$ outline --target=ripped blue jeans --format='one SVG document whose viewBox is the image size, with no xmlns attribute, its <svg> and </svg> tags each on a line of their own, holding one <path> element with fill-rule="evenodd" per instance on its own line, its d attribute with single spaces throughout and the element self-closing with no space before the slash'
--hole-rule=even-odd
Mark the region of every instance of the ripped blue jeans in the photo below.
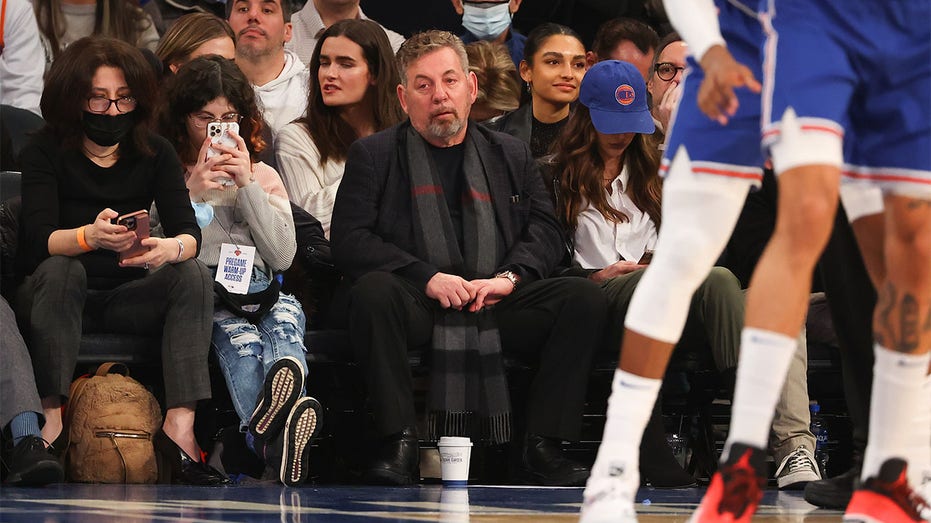
<svg viewBox="0 0 931 523">
<path fill-rule="evenodd" d="M 244 318 L 235 315 L 218 303 L 215 308 L 213 319 L 212 344 L 228 386 L 234 407 L 241 421 L 240 429 L 245 432 L 253 412 L 267 372 L 276 361 L 287 356 L 293 356 L 301 362 L 307 377 L 306 350 L 303 342 L 305 331 L 305 317 L 301 305 L 293 296 L 281 293 L 277 302 L 258 324 L 253 324 Z M 269 278 L 261 271 L 254 269 L 249 289 L 250 293 L 261 291 L 269 285 Z"/>
</svg>

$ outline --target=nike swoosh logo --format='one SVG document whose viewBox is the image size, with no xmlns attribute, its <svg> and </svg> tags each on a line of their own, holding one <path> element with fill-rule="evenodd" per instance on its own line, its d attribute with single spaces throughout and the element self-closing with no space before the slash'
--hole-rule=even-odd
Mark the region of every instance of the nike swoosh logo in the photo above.
<svg viewBox="0 0 931 523">
<path fill-rule="evenodd" d="M 619 385 L 622 387 L 629 388 L 637 390 L 645 390 L 650 388 L 649 385 L 645 385 L 632 383 L 621 380 Z"/>
</svg>

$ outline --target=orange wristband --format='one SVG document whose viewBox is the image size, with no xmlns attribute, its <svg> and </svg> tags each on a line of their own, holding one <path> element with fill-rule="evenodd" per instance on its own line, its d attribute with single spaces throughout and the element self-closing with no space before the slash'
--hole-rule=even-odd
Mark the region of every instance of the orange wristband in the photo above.
<svg viewBox="0 0 931 523">
<path fill-rule="evenodd" d="M 87 252 L 94 250 L 87 242 L 85 237 L 85 233 L 86 225 L 78 228 L 77 231 L 77 242 L 81 249 Z"/>
</svg>

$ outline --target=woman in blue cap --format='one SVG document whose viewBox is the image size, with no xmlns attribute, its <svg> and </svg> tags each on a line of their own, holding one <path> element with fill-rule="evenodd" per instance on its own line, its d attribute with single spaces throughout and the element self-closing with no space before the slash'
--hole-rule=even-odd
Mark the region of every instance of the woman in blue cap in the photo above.
<svg viewBox="0 0 931 523">
<path fill-rule="evenodd" d="M 558 217 L 567 229 L 574 272 L 599 282 L 608 296 L 612 315 L 604 349 L 613 352 L 620 345 L 627 306 L 655 245 L 660 225 L 662 182 L 658 174 L 660 155 L 652 136 L 655 127 L 647 105 L 646 87 L 641 75 L 633 65 L 623 61 L 610 60 L 597 63 L 586 74 L 580 88 L 580 105 L 571 115 L 549 161 Z M 735 368 L 744 310 L 744 300 L 738 281 L 727 269 L 715 267 L 694 295 L 690 311 L 691 319 L 680 343 L 684 350 L 706 351 L 709 346 L 718 371 Z M 640 473 L 655 486 L 676 487 L 689 485 L 693 480 L 676 463 L 665 441 L 660 413 L 657 407 L 641 443 Z M 609 417 L 607 423 L 625 423 L 620 419 Z M 593 474 L 591 481 L 599 481 L 602 476 Z"/>
</svg>

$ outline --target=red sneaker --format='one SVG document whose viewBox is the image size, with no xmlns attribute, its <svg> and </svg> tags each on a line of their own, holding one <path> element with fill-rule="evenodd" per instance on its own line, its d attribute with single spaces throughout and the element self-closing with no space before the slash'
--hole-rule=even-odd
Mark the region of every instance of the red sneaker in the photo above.
<svg viewBox="0 0 931 523">
<path fill-rule="evenodd" d="M 877 476 L 867 479 L 861 487 L 855 491 L 845 511 L 843 521 L 849 523 L 929 523 L 920 514 L 928 508 L 928 503 L 909 486 L 906 473 L 907 465 L 903 459 L 893 458 L 883 463 Z"/>
<path fill-rule="evenodd" d="M 714 476 L 701 503 L 689 521 L 691 523 L 749 523 L 762 497 L 766 482 L 765 459 L 766 453 L 761 449 L 736 443 L 731 446 L 728 459 Z"/>
</svg>

